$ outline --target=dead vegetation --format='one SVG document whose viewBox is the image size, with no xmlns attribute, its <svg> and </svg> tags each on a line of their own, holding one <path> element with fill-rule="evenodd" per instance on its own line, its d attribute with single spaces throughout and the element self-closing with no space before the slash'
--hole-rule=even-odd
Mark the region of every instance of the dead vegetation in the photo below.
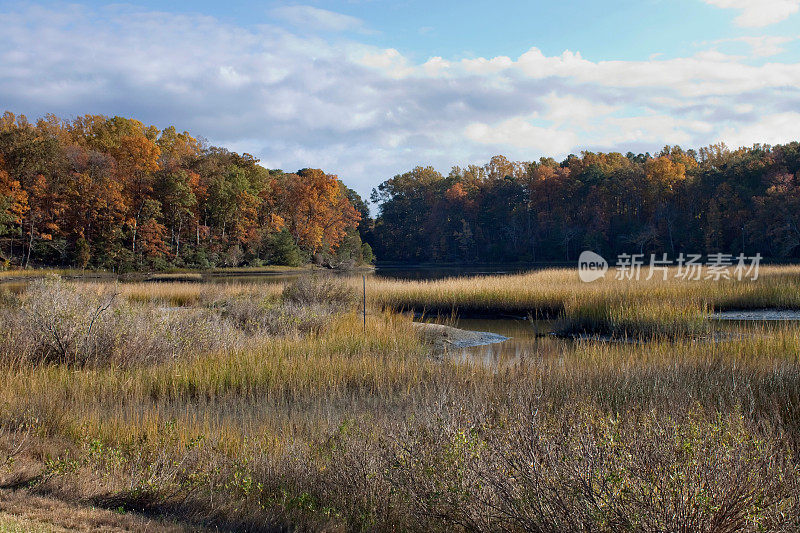
<svg viewBox="0 0 800 533">
<path fill-rule="evenodd" d="M 171 339 L 160 324 L 158 299 L 131 299 L 132 288 L 96 287 L 96 293 L 71 293 L 82 285 L 47 282 L 9 300 L 3 316 L 33 316 L 34 310 L 63 330 L 69 355 L 88 347 L 94 357 L 13 357 L 17 345 L 27 354 L 58 353 L 47 341 L 6 331 L 0 379 L 0 486 L 24 488 L 27 494 L 142 516 L 171 517 L 190 529 L 200 527 L 255 531 L 296 530 L 511 531 L 792 531 L 800 527 L 800 355 L 800 327 L 788 323 L 752 336 L 709 343 L 689 337 L 637 344 L 577 342 L 560 357 L 530 357 L 511 367 L 493 368 L 432 358 L 407 317 L 372 310 L 365 335 L 351 291 L 339 287 L 307 286 L 257 292 L 210 290 L 187 308 L 165 313 L 215 317 L 210 335 L 217 344 L 172 344 L 167 358 L 146 343 L 134 346 L 134 336 L 110 345 L 101 331 L 122 327 L 114 313 L 134 313 L 152 332 L 131 334 Z M 186 321 L 175 336 L 194 338 L 197 325 Z M 90 329 L 87 324 L 116 292 L 111 304 Z M 658 314 L 643 310 L 640 316 L 657 320 Z"/>
</svg>

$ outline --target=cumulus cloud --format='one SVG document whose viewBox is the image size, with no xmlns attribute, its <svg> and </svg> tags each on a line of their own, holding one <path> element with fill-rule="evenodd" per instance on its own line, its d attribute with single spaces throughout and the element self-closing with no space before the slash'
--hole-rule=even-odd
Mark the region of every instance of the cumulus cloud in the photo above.
<svg viewBox="0 0 800 533">
<path fill-rule="evenodd" d="M 584 128 L 593 123 L 619 110 L 621 106 L 614 106 L 569 94 L 561 95 L 552 92 L 541 100 L 545 108 L 544 117 L 548 120 L 560 125 L 578 125 Z"/>
<path fill-rule="evenodd" d="M 544 127 L 535 125 L 528 119 L 524 117 L 515 117 L 493 125 L 478 122 L 469 124 L 465 129 L 465 135 L 475 142 L 503 147 L 511 146 L 541 152 L 549 150 L 552 154 L 565 154 L 577 143 L 577 136 L 574 132 L 553 127 Z"/>
<path fill-rule="evenodd" d="M 785 112 L 770 114 L 762 117 L 755 122 L 741 126 L 724 128 L 719 134 L 719 140 L 732 146 L 736 146 L 752 144 L 753 139 L 759 139 L 761 143 L 772 144 L 780 144 L 800 139 L 800 112 Z"/>
<path fill-rule="evenodd" d="M 613 150 L 652 150 L 675 143 L 696 147 L 723 139 L 731 145 L 799 139 L 797 105 L 800 100 L 800 64 L 774 62 L 757 65 L 744 58 L 707 49 L 689 57 L 640 61 L 591 61 L 574 51 L 549 56 L 536 47 L 517 57 L 455 59 L 438 57 L 415 61 L 398 50 L 372 47 L 351 38 L 324 39 L 314 32 L 289 30 L 274 24 L 243 28 L 205 16 L 172 14 L 122 6 L 99 8 L 72 6 L 47 9 L 33 5 L 20 5 L 0 14 L 0 101 L 6 109 L 35 116 L 50 112 L 67 117 L 87 113 L 131 116 L 162 127 L 172 124 L 232 149 L 253 153 L 269 167 L 290 170 L 315 165 L 337 174 L 363 194 L 384 179 L 418 164 L 432 164 L 445 171 L 453 164 L 481 163 L 497 153 L 528 161 L 544 155 L 560 156 L 587 148 Z M 328 16 L 327 30 L 345 31 L 359 27 L 355 22 Z"/>
<path fill-rule="evenodd" d="M 738 26 L 745 27 L 764 27 L 784 20 L 796 13 L 800 10 L 800 0 L 703 0 L 708 4 L 721 8 L 734 9 L 741 11 L 734 21 Z"/>
</svg>

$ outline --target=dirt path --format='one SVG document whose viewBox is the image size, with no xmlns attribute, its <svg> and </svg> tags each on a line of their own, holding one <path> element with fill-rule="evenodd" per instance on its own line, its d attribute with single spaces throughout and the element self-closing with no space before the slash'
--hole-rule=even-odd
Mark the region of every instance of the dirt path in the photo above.
<svg viewBox="0 0 800 533">
<path fill-rule="evenodd" d="M 57 533 L 77 531 L 86 532 L 102 531 L 111 533 L 132 532 L 141 532 L 176 533 L 197 530 L 183 527 L 177 524 L 150 519 L 133 513 L 118 513 L 109 510 L 69 503 L 56 499 L 34 495 L 24 489 L 12 490 L 0 488 L 0 533 Z"/>
</svg>

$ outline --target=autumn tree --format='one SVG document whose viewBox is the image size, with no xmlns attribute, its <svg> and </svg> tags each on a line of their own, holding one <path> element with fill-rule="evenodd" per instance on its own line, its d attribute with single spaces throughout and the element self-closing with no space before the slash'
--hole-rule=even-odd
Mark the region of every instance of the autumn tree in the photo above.
<svg viewBox="0 0 800 533">
<path fill-rule="evenodd" d="M 285 180 L 285 197 L 284 204 L 287 214 L 287 227 L 298 245 L 308 250 L 313 254 L 321 250 L 331 251 L 340 244 L 348 229 L 356 227 L 361 217 L 348 199 L 336 176 L 327 174 L 319 169 L 302 169 L 295 175 L 288 175 Z"/>
<path fill-rule="evenodd" d="M 85 115 L 67 121 L 48 114 L 32 124 L 27 118 L 7 112 L 0 117 L 0 256 L 19 264 L 44 263 L 124 269 L 173 265 L 206 267 L 224 263 L 236 266 L 243 261 L 261 262 L 275 260 L 296 262 L 313 249 L 332 252 L 353 235 L 359 241 L 349 247 L 361 249 L 359 213 L 368 214 L 368 209 L 358 195 L 344 187 L 338 179 L 322 172 L 320 176 L 304 176 L 265 169 L 253 156 L 205 146 L 194 137 L 171 126 L 161 130 L 129 118 Z M 287 235 L 293 241 L 289 248 L 284 240 Z M 305 218 L 297 215 L 298 209 L 304 210 Z M 288 233 L 290 221 L 295 233 Z M 301 237 L 305 251 L 298 247 Z"/>
</svg>

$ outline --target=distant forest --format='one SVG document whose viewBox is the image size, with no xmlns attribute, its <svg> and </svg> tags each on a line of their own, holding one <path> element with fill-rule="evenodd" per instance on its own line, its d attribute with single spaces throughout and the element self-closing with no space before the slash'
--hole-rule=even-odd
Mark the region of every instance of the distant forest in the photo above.
<svg viewBox="0 0 800 533">
<path fill-rule="evenodd" d="M 335 176 L 311 167 L 291 173 L 263 168 L 254 157 L 211 146 L 171 127 L 161 130 L 132 119 L 89 115 L 66 121 L 50 115 L 32 123 L 7 111 L 0 119 L 0 267 L 50 265 L 108 269 L 118 271 L 183 267 L 197 268 L 303 264 L 312 261 L 331 266 L 354 265 L 373 261 L 419 263 L 561 262 L 574 260 L 586 248 L 612 258 L 619 253 L 758 253 L 771 259 L 800 260 L 800 143 L 730 150 L 721 144 L 688 151 L 670 145 L 657 154 L 583 153 L 560 162 L 546 157 L 534 163 L 510 161 L 499 155 L 483 166 L 456 167 L 446 176 L 429 167 L 419 167 L 381 183 L 370 197 L 378 206 L 374 221 L 365 202 Z"/>
<path fill-rule="evenodd" d="M 292 173 L 265 169 L 249 154 L 238 155 L 223 148 L 208 147 L 185 132 L 179 134 L 173 126 L 162 130 L 128 118 L 88 115 L 65 121 L 50 115 L 34 123 L 7 111 L 0 119 L 0 267 L 53 265 L 110 269 L 118 271 L 180 267 L 199 268 L 273 264 L 297 266 L 312 260 L 335 267 L 373 261 L 371 248 L 360 239 L 359 222 L 368 218 L 369 210 L 361 198 L 332 175 L 318 169 L 305 169 Z"/>
<path fill-rule="evenodd" d="M 794 142 L 780 146 L 762 146 L 730 150 L 720 143 L 697 151 L 667 146 L 658 154 L 583 153 L 581 157 L 571 155 L 561 163 L 546 157 L 534 163 L 512 162 L 498 155 L 485 166 L 455 167 L 446 177 L 430 167 L 419 167 L 386 181 L 373 191 L 372 200 L 379 204 L 379 214 L 369 237 L 380 260 L 403 262 L 547 262 L 576 260 L 582 249 L 594 250 L 613 260 L 619 253 L 669 254 L 671 258 L 680 253 L 758 253 L 776 260 L 800 260 L 800 143 Z"/>
</svg>

